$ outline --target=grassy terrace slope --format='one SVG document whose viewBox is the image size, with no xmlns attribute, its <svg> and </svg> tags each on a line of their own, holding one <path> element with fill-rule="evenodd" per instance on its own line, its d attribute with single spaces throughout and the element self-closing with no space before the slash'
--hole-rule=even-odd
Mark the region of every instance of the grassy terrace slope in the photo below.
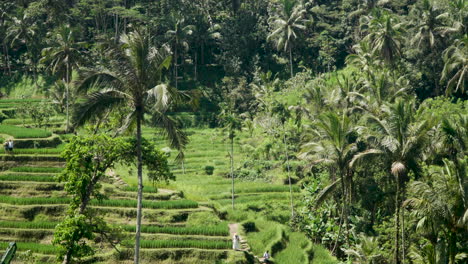
<svg viewBox="0 0 468 264">
<path fill-rule="evenodd" d="M 229 165 L 228 147 L 217 129 L 189 129 L 190 139 L 184 164 L 171 164 L 177 180 L 169 183 L 154 186 L 148 181 L 145 186 L 142 237 L 142 256 L 145 263 L 230 263 L 245 259 L 242 253 L 232 251 L 228 223 L 242 222 L 245 226 L 258 226 L 254 231 L 244 228 L 239 231 L 242 237 L 247 239 L 252 255 L 261 255 L 264 250 L 270 250 L 279 263 L 309 263 L 314 252 L 312 246 L 303 235 L 289 231 L 286 224 L 289 219 L 289 189 L 280 178 L 282 173 L 277 171 L 271 181 L 241 181 L 236 178 L 236 210 L 231 209 L 231 181 L 228 177 Z M 0 246 L 12 241 L 19 241 L 18 263 L 32 263 L 24 255 L 24 251 L 31 250 L 37 263 L 54 263 L 55 248 L 50 244 L 56 224 L 62 220 L 69 199 L 63 190 L 63 184 L 55 182 L 55 176 L 62 171 L 63 161 L 59 156 L 69 135 L 53 135 L 49 130 L 25 128 L 14 118 L 4 120 L 8 125 L 0 125 L 2 139 L 15 138 L 16 147 L 13 155 L 0 149 Z M 101 201 L 91 201 L 91 206 L 103 214 L 108 222 L 121 227 L 125 234 L 120 253 L 115 253 L 113 249 L 106 247 L 99 249 L 95 258 L 89 261 L 103 263 L 128 263 L 132 258 L 132 250 L 136 201 L 136 169 L 118 166 L 115 170 L 117 176 L 105 180 L 102 190 L 110 199 Z M 235 163 L 238 167 L 246 158 L 240 146 L 247 138 L 241 134 L 240 138 L 236 138 L 235 153 Z M 144 128 L 144 137 L 156 139 L 162 149 L 166 143 L 150 128 Z M 213 175 L 207 175 L 204 168 L 208 165 L 215 167 Z M 14 107 L 17 102 L 13 100 L 3 104 L 0 99 L 0 106 Z M 300 187 L 293 186 L 295 201 L 299 198 Z"/>
</svg>

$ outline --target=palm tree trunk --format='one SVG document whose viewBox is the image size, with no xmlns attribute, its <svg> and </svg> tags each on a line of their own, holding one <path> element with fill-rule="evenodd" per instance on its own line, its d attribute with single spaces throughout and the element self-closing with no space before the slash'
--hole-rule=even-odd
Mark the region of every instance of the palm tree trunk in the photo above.
<svg viewBox="0 0 468 264">
<path fill-rule="evenodd" d="M 194 80 L 197 81 L 197 70 L 198 54 L 197 49 L 195 49 L 195 53 L 194 68 Z"/>
<path fill-rule="evenodd" d="M 289 158 L 287 148 L 285 132 L 284 125 L 283 123 L 283 132 L 284 130 L 283 137 L 283 141 L 285 148 L 284 150 L 286 158 L 287 166 L 287 172 L 289 184 L 290 196 L 291 215 L 291 219 L 293 219 L 294 215 L 293 198 L 292 186 L 290 173 Z"/>
<path fill-rule="evenodd" d="M 142 139 L 141 124 L 143 116 L 143 110 L 141 106 L 137 106 L 137 119 L 136 117 L 137 124 L 137 135 L 136 133 L 137 140 L 136 144 L 137 152 L 137 171 L 138 183 L 137 206 L 137 218 L 136 227 L 135 244 L 135 248 L 134 263 L 139 264 L 140 256 L 139 257 L 140 243 L 141 224 L 142 216 L 143 183 L 142 170 L 142 147 L 141 149 Z"/>
<path fill-rule="evenodd" d="M 449 233 L 448 249 L 449 257 L 449 264 L 455 264 L 456 262 L 456 256 L 457 252 L 456 239 L 457 233 L 454 231 L 453 230 L 449 231 Z"/>
<path fill-rule="evenodd" d="M 292 79 L 294 75 L 293 71 L 292 58 L 292 49 L 290 45 L 289 47 L 289 57 L 290 71 L 291 77 Z"/>
<path fill-rule="evenodd" d="M 66 125 L 66 132 L 70 131 L 69 130 L 69 85 L 70 81 L 69 70 L 69 64 L 67 61 L 66 72 L 66 120 L 67 118 Z"/>
<path fill-rule="evenodd" d="M 178 71 L 177 66 L 178 68 L 177 61 L 177 46 L 176 44 L 174 51 L 174 67 L 175 83 L 175 88 L 178 89 Z"/>
<path fill-rule="evenodd" d="M 234 211 L 234 198 L 235 194 L 234 189 L 234 175 L 233 171 L 234 161 L 234 153 L 233 155 L 234 147 L 234 137 L 231 137 L 231 145 L 230 162 L 230 170 L 232 182 L 232 208 Z"/>
<path fill-rule="evenodd" d="M 404 218 L 405 220 L 404 211 L 404 207 L 403 210 L 401 212 L 401 234 L 402 256 L 402 263 L 404 264 L 405 262 L 405 238 L 404 234 L 405 230 L 405 223 Z M 403 198 L 403 200 L 405 196 L 404 194 Z"/>
<path fill-rule="evenodd" d="M 396 176 L 396 187 L 395 208 L 395 244 L 394 263 L 397 264 L 401 264 L 400 251 L 400 201 L 400 181 L 399 176 Z"/>
</svg>

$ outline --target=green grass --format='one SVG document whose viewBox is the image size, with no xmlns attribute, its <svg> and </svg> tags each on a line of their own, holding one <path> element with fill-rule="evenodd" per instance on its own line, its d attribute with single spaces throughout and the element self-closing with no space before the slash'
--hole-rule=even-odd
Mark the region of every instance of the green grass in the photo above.
<svg viewBox="0 0 468 264">
<path fill-rule="evenodd" d="M 44 173 L 59 173 L 63 171 L 63 168 L 57 167 L 36 167 L 24 166 L 20 166 L 18 167 L 14 167 L 9 169 L 9 171 L 18 172 L 25 172 Z"/>
<path fill-rule="evenodd" d="M 289 240 L 286 246 L 286 248 L 273 256 L 276 263 L 293 264 L 299 264 L 301 263 L 308 264 L 309 260 L 307 254 L 307 250 L 311 248 L 311 243 L 304 234 L 295 232 L 289 234 Z"/>
<path fill-rule="evenodd" d="M 167 226 L 163 227 L 155 226 L 149 226 L 143 225 L 141 231 L 141 232 L 146 233 L 156 233 L 178 235 L 193 235 L 216 236 L 229 236 L 229 230 L 226 222 L 218 225 L 212 226 L 182 227 Z M 59 222 L 22 222 L 4 221 L 0 221 L 0 228 L 32 229 L 54 229 Z M 122 227 L 124 231 L 131 232 L 135 232 L 135 226 L 131 225 L 123 225 Z"/>
<path fill-rule="evenodd" d="M 172 240 L 141 240 L 141 248 L 189 248 L 210 249 L 228 249 L 232 246 L 230 241 L 226 241 L 196 240 L 189 240 L 176 239 Z"/>
<path fill-rule="evenodd" d="M 9 228 L 28 229 L 55 229 L 55 228 L 58 223 L 56 222 L 17 222 L 5 221 L 1 221 L 0 224 L 0 228 Z"/>
<path fill-rule="evenodd" d="M 158 193 L 158 191 L 156 187 L 150 186 L 144 186 L 143 191 L 145 193 Z M 136 192 L 138 191 L 138 187 L 136 186 L 126 186 L 121 189 L 124 191 L 132 192 Z"/>
<path fill-rule="evenodd" d="M 312 247 L 313 254 L 313 258 L 311 264 L 336 264 L 340 262 L 335 258 L 336 257 L 331 256 L 330 252 L 321 245 L 313 244 Z"/>
<path fill-rule="evenodd" d="M 229 231 L 228 227 L 226 223 L 223 223 L 218 225 L 212 226 L 205 226 L 183 227 L 174 227 L 168 226 L 164 227 L 150 226 L 142 226 L 142 233 L 160 233 L 178 235 L 194 235 L 217 236 L 229 236 Z M 135 226 L 123 226 L 124 230 L 131 232 L 135 231 Z"/>
<path fill-rule="evenodd" d="M 30 124 L 34 124 L 34 123 L 33 119 L 29 118 L 10 118 L 12 119 L 7 119 L 2 122 L 2 124 L 7 125 L 17 125 Z M 48 120 L 47 124 L 59 124 L 65 121 L 65 118 L 63 117 L 53 117 L 49 120 Z"/>
<path fill-rule="evenodd" d="M 52 175 L 26 175 L 6 174 L 0 174 L 0 181 L 21 181 L 40 182 L 54 182 L 56 181 L 54 176 Z"/>
<path fill-rule="evenodd" d="M 262 255 L 264 251 L 268 249 L 272 242 L 276 241 L 281 239 L 282 234 L 282 230 L 279 224 L 275 222 L 260 220 L 254 221 L 259 232 L 251 232 L 247 233 L 247 240 L 254 254 L 258 255 Z"/>
<path fill-rule="evenodd" d="M 61 148 L 49 148 L 23 149 L 15 148 L 14 150 L 14 154 L 31 154 L 44 155 L 55 154 L 59 154 L 64 150 Z M 1 148 L 0 150 L 0 154 L 5 154 L 5 152 L 4 148 Z"/>
<path fill-rule="evenodd" d="M 49 255 L 53 255 L 57 253 L 57 250 L 55 246 L 51 245 L 43 244 L 28 242 L 16 242 L 18 252 L 19 251 L 25 251 L 30 250 L 35 253 L 37 253 Z M 0 248 L 5 249 L 8 247 L 9 243 L 7 242 L 0 242 Z"/>
<path fill-rule="evenodd" d="M 0 196 L 0 202 L 9 204 L 18 205 L 27 205 L 50 204 L 67 204 L 71 202 L 71 198 L 63 197 L 54 197 L 50 198 L 40 197 L 21 197 Z M 143 201 L 143 208 L 160 209 L 175 209 L 198 208 L 198 203 L 193 201 L 187 200 L 175 200 L 173 201 L 161 201 L 157 202 L 147 201 Z M 117 207 L 137 207 L 137 200 L 114 200 L 110 199 L 101 201 L 95 200 L 91 200 L 90 205 L 94 206 Z"/>
<path fill-rule="evenodd" d="M 48 131 L 40 129 L 36 129 L 20 127 L 8 125 L 0 125 L 0 134 L 6 134 L 18 139 L 23 138 L 46 138 L 51 136 L 53 134 L 49 131 Z"/>
</svg>

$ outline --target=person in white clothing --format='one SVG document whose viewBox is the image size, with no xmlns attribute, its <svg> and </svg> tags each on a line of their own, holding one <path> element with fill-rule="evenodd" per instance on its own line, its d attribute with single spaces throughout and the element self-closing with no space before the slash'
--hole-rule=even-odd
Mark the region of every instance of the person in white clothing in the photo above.
<svg viewBox="0 0 468 264">
<path fill-rule="evenodd" d="M 268 251 L 268 250 L 263 254 L 263 258 L 262 263 L 269 263 L 270 255 Z"/>
<path fill-rule="evenodd" d="M 236 234 L 234 234 L 233 239 L 233 250 L 240 250 L 240 237 Z"/>
<path fill-rule="evenodd" d="M 13 150 L 13 140 L 10 139 L 8 143 L 8 148 L 11 153 Z"/>
</svg>

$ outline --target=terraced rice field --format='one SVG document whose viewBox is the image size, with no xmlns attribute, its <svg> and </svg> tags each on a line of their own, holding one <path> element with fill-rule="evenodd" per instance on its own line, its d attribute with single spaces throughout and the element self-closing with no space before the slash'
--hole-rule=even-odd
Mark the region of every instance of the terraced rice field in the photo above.
<svg viewBox="0 0 468 264">
<path fill-rule="evenodd" d="M 236 192 L 235 203 L 236 209 L 231 209 L 231 181 L 228 177 L 229 165 L 228 146 L 219 131 L 214 129 L 189 129 L 190 143 L 186 150 L 186 158 L 183 164 L 171 162 L 171 167 L 178 180 L 166 184 L 160 183 L 156 187 L 147 182 L 144 192 L 145 201 L 144 205 L 142 235 L 142 260 L 152 263 L 159 261 L 169 261 L 173 263 L 213 263 L 217 261 L 231 259 L 240 255 L 232 250 L 227 222 L 243 222 L 259 216 L 257 225 L 279 221 L 287 222 L 289 215 L 289 187 L 280 182 L 251 182 L 236 180 L 235 187 Z M 8 125 L 0 125 L 0 134 L 16 137 L 37 137 L 38 142 L 44 140 L 46 147 L 33 147 L 16 148 L 13 155 L 0 151 L 0 197 L 0 248 L 4 248 L 8 241 L 19 241 L 18 248 L 20 252 L 29 250 L 37 255 L 38 263 L 53 263 L 55 250 L 50 243 L 55 227 L 63 217 L 66 205 L 70 200 L 65 194 L 62 184 L 56 182 L 56 175 L 62 172 L 64 164 L 59 156 L 64 144 L 60 142 L 49 143 L 51 132 Z M 103 189 L 109 199 L 100 201 L 92 200 L 91 204 L 110 223 L 121 228 L 124 232 L 126 239 L 120 254 L 110 254 L 114 250 L 106 246 L 98 251 L 96 262 L 103 263 L 124 263 L 132 259 L 132 242 L 133 238 L 136 201 L 136 170 L 122 166 L 116 166 L 115 171 L 117 178 L 110 177 L 103 185 Z M 303 237 L 283 232 L 284 228 L 276 222 L 270 231 L 258 232 L 245 232 L 240 230 L 241 236 L 251 240 L 252 254 L 260 255 L 264 249 L 275 246 L 271 243 L 284 243 L 278 252 L 274 252 L 280 259 L 293 258 L 290 263 L 307 263 L 309 246 L 297 245 L 296 241 L 302 241 Z M 151 128 L 144 128 L 144 137 L 156 139 L 161 148 L 167 147 L 165 141 L 158 136 L 157 131 Z M 241 164 L 246 155 L 240 147 L 241 138 L 236 140 L 234 161 L 237 166 Z M 274 206 L 279 213 L 271 216 L 264 206 Z M 214 167 L 214 174 L 208 176 L 203 168 L 208 165 Z M 16 101 L 0 102 L 0 108 L 15 105 Z M 299 186 L 293 186 L 294 199 L 298 198 L 300 190 Z M 65 140 L 72 135 L 60 135 L 61 140 Z M 301 251 L 296 261 L 292 256 Z M 16 120 L 11 120 L 9 124 L 15 124 Z M 176 153 L 172 153 L 170 157 L 175 157 Z"/>
</svg>

